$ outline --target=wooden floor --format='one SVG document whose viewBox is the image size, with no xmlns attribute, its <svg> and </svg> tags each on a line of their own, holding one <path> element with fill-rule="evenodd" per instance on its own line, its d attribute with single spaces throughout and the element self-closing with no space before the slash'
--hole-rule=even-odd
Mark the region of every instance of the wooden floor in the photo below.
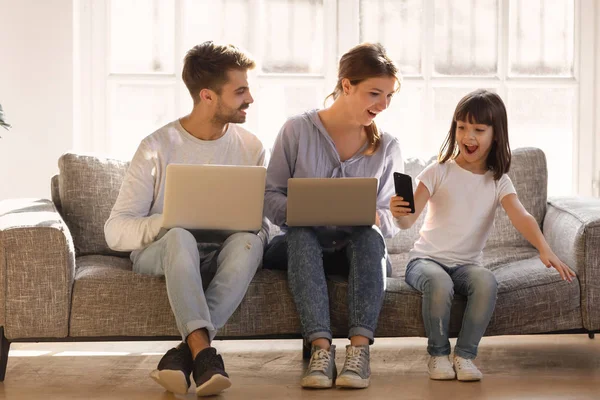
<svg viewBox="0 0 600 400">
<path fill-rule="evenodd" d="M 371 388 L 359 391 L 335 389 L 321 391 L 301 390 L 299 380 L 304 366 L 300 349 L 300 340 L 250 341 L 227 341 L 215 342 L 225 361 L 226 366 L 234 385 L 218 398 L 227 399 L 461 399 L 600 399 L 600 336 L 591 341 L 585 334 L 572 335 L 510 336 L 484 338 L 476 362 L 484 374 L 483 381 L 475 383 L 429 381 L 426 370 L 426 340 L 421 338 L 377 339 L 371 354 L 372 378 Z M 196 398 L 191 390 L 186 396 L 175 396 L 165 391 L 148 377 L 166 350 L 173 346 L 175 342 L 112 342 L 108 343 L 60 343 L 12 344 L 6 379 L 0 386 L 0 398 L 11 399 L 190 399 Z M 338 347 L 337 366 L 342 367 L 346 340 L 335 340 Z"/>
</svg>

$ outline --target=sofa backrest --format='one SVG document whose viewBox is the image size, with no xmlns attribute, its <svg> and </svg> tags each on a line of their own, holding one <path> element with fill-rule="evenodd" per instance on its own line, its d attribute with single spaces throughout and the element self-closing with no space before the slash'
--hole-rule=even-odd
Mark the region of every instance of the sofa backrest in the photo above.
<svg viewBox="0 0 600 400">
<path fill-rule="evenodd" d="M 103 228 L 117 197 L 129 163 L 124 161 L 67 153 L 59 159 L 59 176 L 52 179 L 52 197 L 69 228 L 73 237 L 77 255 L 95 254 L 122 255 L 127 254 L 113 251 L 106 244 Z M 521 202 L 541 226 L 546 210 L 547 186 L 547 173 L 545 156 L 541 150 L 533 148 L 521 148 L 513 151 L 512 165 L 509 175 L 515 186 Z M 502 208 L 498 207 L 495 224 L 486 247 L 511 246 L 528 246 L 527 242 L 512 226 Z M 411 229 L 402 231 L 396 237 L 386 240 L 390 254 L 408 252 L 418 237 L 418 233 L 424 219 L 425 211 Z M 405 172 L 414 178 L 433 160 L 425 161 L 410 158 L 405 164 Z"/>
<path fill-rule="evenodd" d="M 72 235 L 77 255 L 97 254 L 118 255 L 126 255 L 126 253 L 115 252 L 109 248 L 105 240 L 104 231 L 104 225 L 109 216 L 117 197 L 129 163 L 122 161 L 91 156 L 68 153 L 60 157 L 59 162 L 58 190 L 60 211 Z"/>
<path fill-rule="evenodd" d="M 512 160 L 510 170 L 508 174 L 514 185 L 518 196 L 523 205 L 534 217 L 541 228 L 546 211 L 547 191 L 547 168 L 545 154 L 538 148 L 519 148 L 512 151 Z M 503 209 L 499 207 L 496 212 L 494 226 L 486 245 L 487 248 L 506 246 L 528 246 L 529 244 L 512 225 Z M 423 223 L 425 213 L 424 211 L 417 221 L 410 229 L 401 231 L 393 238 L 387 240 L 388 250 L 391 254 L 401 253 L 409 251 L 419 235 L 419 231 Z M 429 163 L 435 160 L 435 158 L 426 163 L 420 160 L 410 159 L 405 163 L 405 172 L 413 177 L 413 185 L 415 184 L 414 179 Z"/>
</svg>

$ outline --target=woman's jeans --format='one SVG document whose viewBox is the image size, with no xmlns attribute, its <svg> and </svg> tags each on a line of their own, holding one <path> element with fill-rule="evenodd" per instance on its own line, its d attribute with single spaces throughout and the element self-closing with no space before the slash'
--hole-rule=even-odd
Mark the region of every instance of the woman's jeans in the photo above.
<svg viewBox="0 0 600 400">
<path fill-rule="evenodd" d="M 376 227 L 354 227 L 345 247 L 337 251 L 325 251 L 321 246 L 314 230 L 309 227 L 290 227 L 284 236 L 276 237 L 268 247 L 264 257 L 263 267 L 274 269 L 285 269 L 287 259 L 288 281 L 300 318 L 304 338 L 310 343 L 319 338 L 332 339 L 328 293 L 325 274 L 348 275 L 348 289 L 349 337 L 360 335 L 368 338 L 372 344 L 374 337 L 374 333 L 383 301 L 385 290 L 386 258 L 387 254 L 384 239 Z"/>
</svg>

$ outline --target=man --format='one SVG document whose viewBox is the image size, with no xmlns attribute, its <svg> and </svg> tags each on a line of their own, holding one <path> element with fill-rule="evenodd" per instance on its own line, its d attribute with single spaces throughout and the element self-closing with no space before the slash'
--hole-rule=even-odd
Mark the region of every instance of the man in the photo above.
<svg viewBox="0 0 600 400">
<path fill-rule="evenodd" d="M 166 171 L 168 163 L 239 165 L 265 165 L 265 151 L 259 139 L 236 124 L 246 122 L 246 110 L 253 101 L 248 85 L 247 71 L 256 65 L 252 59 L 234 46 L 205 42 L 190 49 L 185 58 L 182 76 L 194 102 L 191 113 L 162 127 L 142 141 L 131 162 L 116 202 L 104 227 L 107 244 L 114 250 L 132 251 L 133 270 L 138 273 L 165 276 L 168 296 L 183 342 L 166 353 L 150 376 L 168 390 L 180 394 L 188 393 L 192 371 L 198 396 L 215 395 L 231 385 L 221 357 L 211 345 L 211 341 L 239 305 L 262 259 L 266 234 L 265 228 L 258 234 L 236 233 L 228 237 L 223 244 L 198 243 L 192 233 L 184 229 L 176 228 L 161 233 Z"/>
</svg>

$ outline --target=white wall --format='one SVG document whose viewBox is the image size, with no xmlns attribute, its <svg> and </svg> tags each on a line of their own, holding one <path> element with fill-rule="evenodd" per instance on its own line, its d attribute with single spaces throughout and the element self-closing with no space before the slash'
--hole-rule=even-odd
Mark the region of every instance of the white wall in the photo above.
<svg viewBox="0 0 600 400">
<path fill-rule="evenodd" d="M 593 172 L 594 174 L 594 188 L 593 195 L 596 197 L 600 197 L 600 4 L 596 3 L 596 14 L 595 25 L 596 29 L 595 42 L 595 57 L 596 63 L 595 84 L 595 116 L 596 116 L 594 133 L 595 131 L 595 145 L 594 168 Z"/>
<path fill-rule="evenodd" d="M 60 154 L 73 148 L 73 0 L 0 0 L 0 103 L 4 108 L 6 119 L 13 127 L 10 131 L 0 130 L 0 199 L 20 197 L 50 197 L 50 178 L 58 172 L 57 161 Z"/>
</svg>

